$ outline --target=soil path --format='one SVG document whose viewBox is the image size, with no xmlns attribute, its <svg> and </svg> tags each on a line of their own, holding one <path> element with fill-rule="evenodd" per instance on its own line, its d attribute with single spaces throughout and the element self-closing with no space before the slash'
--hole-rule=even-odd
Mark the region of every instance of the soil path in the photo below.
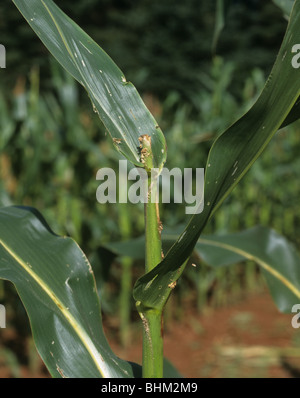
<svg viewBox="0 0 300 398">
<path fill-rule="evenodd" d="M 207 377 L 220 377 L 224 378 L 235 377 L 273 377 L 277 378 L 300 377 L 300 329 L 294 329 L 291 324 L 292 314 L 283 314 L 278 311 L 268 293 L 250 296 L 246 299 L 228 307 L 209 311 L 202 315 L 191 312 L 185 315 L 183 322 L 168 324 L 164 333 L 164 345 L 165 355 L 184 377 L 198 378 Z M 122 357 L 141 364 L 141 342 L 138 340 L 125 351 L 115 345 L 115 351 Z"/>
<path fill-rule="evenodd" d="M 291 324 L 292 314 L 283 314 L 279 313 L 268 293 L 260 293 L 247 298 L 225 308 L 211 309 L 200 315 L 192 311 L 186 312 L 180 322 L 166 322 L 164 333 L 164 348 L 166 357 L 184 377 L 195 378 L 212 378 L 219 377 L 223 378 L 242 377 L 256 378 L 261 377 L 281 378 L 300 377 L 300 328 L 294 329 Z M 13 377 L 11 369 L 1 353 L 2 347 L 19 347 L 15 353 L 20 359 L 20 353 L 25 347 L 18 344 L 18 336 L 16 332 L 3 329 L 0 336 L 0 378 Z M 131 338 L 133 342 L 126 350 L 121 348 L 116 339 L 109 338 L 113 350 L 120 357 L 134 362 L 141 363 L 141 344 L 140 332 Z M 39 357 L 34 370 L 30 370 L 23 358 L 27 356 L 22 351 L 23 364 L 19 366 L 20 375 L 25 378 L 36 377 L 49 377 Z M 113 336 L 113 333 L 107 332 L 107 336 Z"/>
</svg>

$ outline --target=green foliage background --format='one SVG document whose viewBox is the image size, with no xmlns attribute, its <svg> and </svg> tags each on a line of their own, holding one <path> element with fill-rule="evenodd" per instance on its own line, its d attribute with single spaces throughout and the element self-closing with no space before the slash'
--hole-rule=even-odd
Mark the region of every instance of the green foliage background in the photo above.
<svg viewBox="0 0 300 398">
<path fill-rule="evenodd" d="M 177 0 L 141 0 L 137 2 L 130 0 L 80 0 L 75 2 L 68 0 L 61 0 L 56 3 L 101 45 L 141 91 L 148 91 L 163 99 L 167 96 L 169 92 L 175 90 L 186 95 L 199 90 L 205 83 L 205 72 L 210 71 L 211 59 L 211 49 L 215 20 L 215 1 L 188 0 L 184 2 Z M 236 95 L 251 70 L 255 67 L 263 68 L 264 72 L 269 72 L 284 34 L 286 23 L 280 10 L 269 0 L 262 1 L 254 0 L 234 0 L 226 18 L 226 28 L 222 33 L 216 50 L 224 59 L 233 61 L 238 69 L 233 86 Z M 18 74 L 27 73 L 29 65 L 38 64 L 48 72 L 48 54 L 30 27 L 25 24 L 17 9 L 8 2 L 2 2 L 0 6 L 0 39 L 7 48 L 9 75 L 14 77 Z"/>
<path fill-rule="evenodd" d="M 167 167 L 204 167 L 208 151 L 214 138 L 246 111 L 257 97 L 273 63 L 285 31 L 287 22 L 271 0 L 233 1 L 218 43 L 216 55 L 211 52 L 215 18 L 215 2 L 194 0 L 141 0 L 137 2 L 126 0 L 87 0 L 83 1 L 57 0 L 57 4 L 104 48 L 139 90 L 165 133 L 168 146 Z M 7 48 L 7 69 L 0 71 L 0 205 L 20 204 L 34 206 L 40 210 L 56 233 L 71 236 L 78 242 L 89 258 L 94 268 L 105 314 L 120 314 L 119 293 L 122 282 L 122 261 L 116 260 L 102 247 L 105 243 L 141 235 L 143 231 L 143 207 L 138 205 L 99 205 L 96 200 L 96 171 L 103 166 L 117 168 L 119 158 L 96 115 L 92 111 L 85 92 L 53 60 L 14 6 L 9 2 L 0 2 L 0 41 Z M 299 122 L 279 132 L 262 156 L 224 204 L 205 232 L 233 232 L 259 224 L 274 228 L 299 246 L 299 187 L 297 183 L 299 168 Z M 230 269 L 211 270 L 204 264 L 191 274 L 187 272 L 176 290 L 175 303 L 182 303 L 186 292 L 194 291 L 192 298 L 200 311 L 207 304 L 220 305 L 247 288 L 257 289 L 259 275 L 255 265 L 250 263 L 246 266 L 238 264 Z M 163 207 L 161 213 L 164 226 L 174 227 L 187 221 L 183 206 L 171 204 Z M 0 284 L 0 302 L 15 309 L 17 300 L 11 286 Z M 27 321 L 20 304 L 20 313 L 15 310 L 10 313 L 9 322 L 21 329 L 17 324 Z M 132 270 L 130 286 L 143 271 L 141 263 L 135 262 Z M 176 316 L 180 316 L 180 305 L 176 305 Z M 137 316 L 131 300 L 133 318 Z"/>
</svg>

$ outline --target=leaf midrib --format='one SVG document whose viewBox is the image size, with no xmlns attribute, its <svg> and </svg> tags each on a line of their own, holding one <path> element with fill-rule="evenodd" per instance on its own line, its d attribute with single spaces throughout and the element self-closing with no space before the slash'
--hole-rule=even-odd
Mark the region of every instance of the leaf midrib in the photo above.
<svg viewBox="0 0 300 398">
<path fill-rule="evenodd" d="M 230 245 L 228 244 L 212 241 L 202 238 L 197 241 L 200 243 L 209 244 L 207 245 L 216 246 L 234 252 L 241 255 L 246 258 L 254 261 L 285 285 L 286 287 L 296 295 L 296 297 L 300 298 L 300 290 L 295 287 L 290 281 L 279 272 L 270 266 L 269 264 L 258 257 L 248 252 Z"/>
<path fill-rule="evenodd" d="M 258 257 L 246 251 L 226 243 L 209 240 L 210 239 L 200 238 L 196 243 L 202 243 L 213 246 L 225 249 L 238 254 L 250 260 L 253 260 L 268 272 L 280 281 L 291 291 L 296 295 L 296 297 L 300 298 L 300 290 L 294 285 L 285 277 L 279 272 L 269 265 L 269 264 Z M 175 240 L 179 237 L 177 235 L 167 234 L 164 237 L 165 240 Z"/>
<path fill-rule="evenodd" d="M 0 240 L 0 243 L 3 247 L 9 254 L 35 281 L 41 288 L 49 297 L 59 309 L 68 322 L 72 327 L 78 336 L 89 353 L 101 375 L 104 377 L 109 377 L 109 372 L 106 366 L 103 358 L 99 352 L 90 338 L 82 327 L 81 327 L 73 316 L 64 305 L 61 301 L 41 278 L 2 240 Z M 105 375 L 107 370 L 107 376 Z"/>
<path fill-rule="evenodd" d="M 76 68 L 79 73 L 85 84 L 89 89 L 92 93 L 94 92 L 93 91 L 90 86 L 85 77 L 81 72 L 77 65 L 76 59 L 75 59 L 71 50 L 64 35 L 50 10 L 45 3 L 44 0 L 41 0 L 42 5 L 43 5 L 54 23 L 59 35 L 61 38 L 63 43 L 71 58 L 75 68 Z M 137 162 L 139 162 L 139 157 L 138 159 L 137 153 L 134 152 L 129 144 L 125 135 L 120 132 L 128 148 Z M 119 130 L 120 131 L 118 127 L 112 118 L 110 118 L 111 122 L 116 126 L 117 130 Z M 105 112 L 109 117 L 109 113 L 105 111 Z M 94 95 L 93 93 L 94 99 L 95 98 L 96 98 Z"/>
</svg>

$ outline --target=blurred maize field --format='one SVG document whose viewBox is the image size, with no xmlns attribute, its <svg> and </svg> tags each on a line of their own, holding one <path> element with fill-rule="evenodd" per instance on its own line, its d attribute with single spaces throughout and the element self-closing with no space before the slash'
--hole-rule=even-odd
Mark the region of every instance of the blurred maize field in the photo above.
<svg viewBox="0 0 300 398">
<path fill-rule="evenodd" d="M 113 318 L 117 323 L 120 342 L 125 346 L 130 339 L 130 328 L 139 321 L 131 295 L 133 284 L 143 271 L 143 264 L 128 258 L 117 258 L 104 247 L 106 243 L 142 236 L 144 229 L 143 204 L 98 204 L 96 198 L 97 182 L 96 173 L 102 166 L 117 169 L 120 156 L 115 150 L 97 116 L 93 113 L 82 88 L 49 56 L 50 74 L 48 87 L 41 88 L 42 77 L 38 66 L 33 66 L 28 74 L 20 74 L 14 81 L 13 88 L 0 80 L 0 206 L 21 205 L 32 206 L 40 210 L 56 234 L 72 236 L 85 252 L 93 267 L 100 295 L 104 319 Z M 163 130 L 167 140 L 168 156 L 166 168 L 183 167 L 200 168 L 204 166 L 213 139 L 247 111 L 257 98 L 265 83 L 266 73 L 260 68 L 254 68 L 245 80 L 238 98 L 231 90 L 239 65 L 220 56 L 213 56 L 209 70 L 198 76 L 201 81 L 202 89 L 197 93 L 187 92 L 185 102 L 179 92 L 170 90 L 163 100 L 148 92 L 143 95 L 143 99 Z M 205 233 L 237 232 L 258 224 L 273 228 L 299 247 L 300 241 L 300 221 L 299 206 L 300 186 L 298 182 L 300 166 L 299 152 L 300 146 L 300 123 L 294 124 L 278 132 L 265 151 L 220 209 L 206 228 Z M 165 314 L 166 323 L 183 316 L 186 306 L 196 308 L 200 314 L 207 309 L 223 307 L 239 299 L 249 292 L 258 292 L 265 288 L 264 280 L 256 265 L 249 261 L 229 267 L 211 268 L 198 257 L 191 259 L 198 267 L 187 269 L 172 297 Z M 30 331 L 25 312 L 12 285 L 0 280 L 0 302 L 7 308 L 7 327 L 15 329 L 28 338 Z M 171 199 L 171 204 L 161 204 L 161 218 L 165 228 L 175 228 L 187 222 L 183 205 L 174 204 Z M 11 350 L 1 352 L 18 376 L 18 366 Z M 32 347 L 31 367 L 35 364 L 36 357 Z"/>
<path fill-rule="evenodd" d="M 41 93 L 39 68 L 32 68 L 28 78 L 20 76 L 12 92 L 1 91 L 0 102 L 1 122 L 0 189 L 0 206 L 23 204 L 41 209 L 46 219 L 57 234 L 70 236 L 76 240 L 88 256 L 94 268 L 101 293 L 103 310 L 109 314 L 123 309 L 118 302 L 131 304 L 131 288 L 142 264 L 127 264 L 129 260 L 118 263 L 103 246 L 109 241 L 118 241 L 142 235 L 144 226 L 142 205 L 122 204 L 98 204 L 96 198 L 96 190 L 99 183 L 95 178 L 97 170 L 102 167 L 118 168 L 119 157 L 107 137 L 99 120 L 90 110 L 89 104 L 82 104 L 80 88 L 55 62 L 51 61 L 53 87 L 46 92 Z M 163 104 L 149 94 L 143 99 L 160 123 L 167 137 L 168 149 L 167 167 L 203 167 L 212 139 L 232 123 L 251 106 L 262 88 L 265 76 L 256 68 L 245 83 L 242 104 L 231 95 L 229 89 L 234 73 L 234 65 L 216 56 L 206 82 L 207 88 L 196 96 L 186 105 L 182 104 L 176 93 L 171 93 Z M 271 227 L 299 245 L 299 216 L 297 212 L 299 189 L 297 178 L 299 160 L 296 156 L 299 146 L 298 124 L 280 131 L 245 179 L 237 187 L 206 229 L 206 233 L 236 232 L 258 224 Z M 222 305 L 246 289 L 255 289 L 259 287 L 260 275 L 255 265 L 249 262 L 246 266 L 238 264 L 234 267 L 213 269 L 202 264 L 190 278 L 188 272 L 180 283 L 189 285 L 190 289 L 177 289 L 176 300 L 183 301 L 182 295 L 192 295 L 199 311 L 207 305 Z M 161 212 L 164 226 L 173 228 L 183 223 L 186 219 L 183 205 L 173 204 L 171 199 L 171 204 L 164 204 Z M 7 305 L 14 296 L 12 287 L 1 281 L 0 300 Z M 182 305 L 176 305 L 178 312 L 183 311 Z M 16 320 L 16 314 L 12 314 L 11 321 Z"/>
</svg>

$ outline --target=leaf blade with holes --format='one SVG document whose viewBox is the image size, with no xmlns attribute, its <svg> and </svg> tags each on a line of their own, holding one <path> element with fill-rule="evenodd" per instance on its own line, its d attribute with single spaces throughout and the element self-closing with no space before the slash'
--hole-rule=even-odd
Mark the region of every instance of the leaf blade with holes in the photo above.
<svg viewBox="0 0 300 398">
<path fill-rule="evenodd" d="M 126 81 L 124 74 L 105 52 L 51 0 L 13 0 L 13 1 L 32 28 L 52 54 L 71 75 L 85 87 L 91 99 L 94 109 L 98 114 L 113 140 L 114 145 L 129 161 L 138 166 L 143 167 L 139 153 L 139 136 L 146 134 L 151 137 L 154 167 L 161 169 L 166 159 L 166 145 L 164 136 L 156 121 L 146 107 L 132 83 Z"/>
<path fill-rule="evenodd" d="M 119 377 L 126 378 L 135 376 L 133 372 L 139 371 L 137 365 L 131 364 L 116 357 L 110 348 L 103 332 L 100 305 L 93 274 L 90 264 L 78 246 L 72 239 L 56 236 L 49 228 L 41 215 L 34 210 L 26 208 L 9 207 L 0 209 L 0 278 L 9 280 L 15 285 L 19 295 L 23 302 L 29 317 L 35 343 L 39 352 L 49 371 L 53 377 L 91 378 L 106 377 Z"/>
<path fill-rule="evenodd" d="M 191 254 L 202 231 L 210 218 L 260 155 L 276 132 L 282 125 L 287 123 L 290 112 L 293 112 L 292 121 L 296 118 L 299 108 L 295 105 L 300 95 L 300 81 L 299 70 L 292 67 L 292 45 L 300 42 L 300 0 L 296 0 L 290 19 L 285 36 L 272 71 L 260 96 L 251 109 L 241 118 L 216 139 L 209 153 L 206 167 L 204 192 L 205 202 L 203 213 L 193 215 L 186 228 L 168 252 L 163 260 L 150 272 L 141 277 L 136 283 L 134 289 L 134 298 L 147 308 L 162 309 L 171 293 L 169 286 L 180 277 L 184 269 L 184 263 Z"/>
</svg>

